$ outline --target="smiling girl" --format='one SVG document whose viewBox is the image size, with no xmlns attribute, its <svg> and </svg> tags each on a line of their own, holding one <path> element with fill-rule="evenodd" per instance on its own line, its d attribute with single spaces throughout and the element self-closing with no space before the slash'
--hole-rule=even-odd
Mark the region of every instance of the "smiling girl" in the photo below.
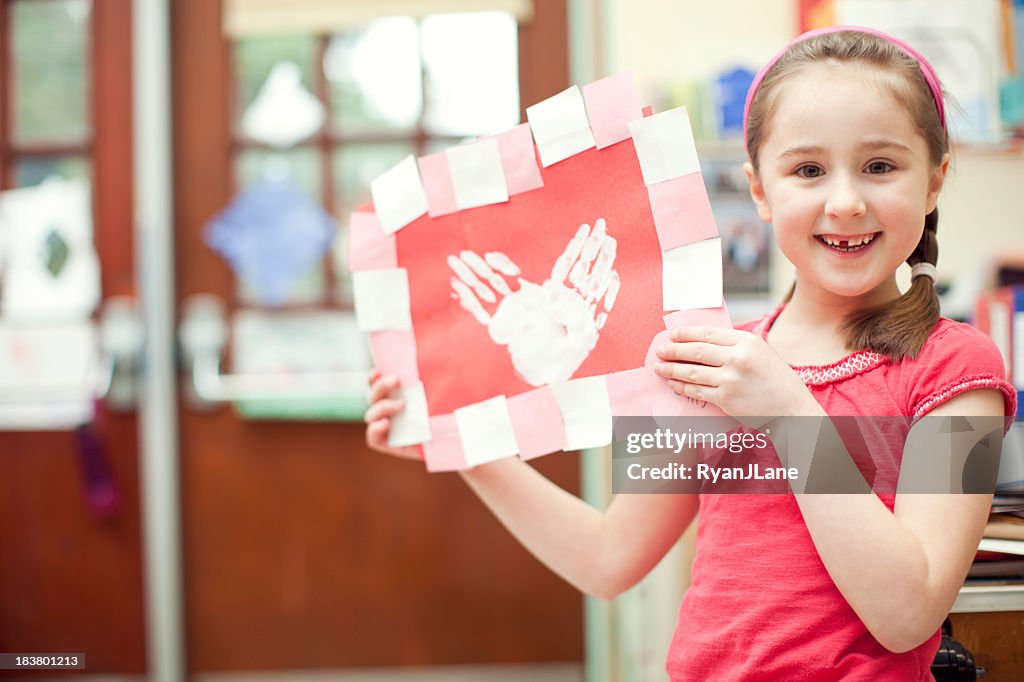
<svg viewBox="0 0 1024 682">
<path fill-rule="evenodd" d="M 993 342 L 972 328 L 940 317 L 935 288 L 937 202 L 950 162 L 942 89 L 930 65 L 908 44 L 867 28 L 831 28 L 800 36 L 761 71 L 748 93 L 746 125 L 747 179 L 761 219 L 772 222 L 781 251 L 796 267 L 796 281 L 786 301 L 771 314 L 733 329 L 677 328 L 658 352 L 656 371 L 679 394 L 716 405 L 729 415 L 913 417 L 912 439 L 923 415 L 1001 418 L 1015 413 L 1015 397 Z M 666 666 L 673 680 L 928 680 L 942 624 L 970 565 L 988 513 L 991 494 L 619 495 L 602 513 L 555 486 L 519 459 L 504 459 L 462 473 L 463 478 L 512 533 L 543 562 L 586 593 L 611 599 L 650 572 L 700 511 L 696 559 Z M 377 450 L 416 459 L 416 449 L 387 449 L 390 420 L 403 405 L 386 397 L 398 384 L 394 377 L 373 376 L 366 442 Z M 896 287 L 895 271 L 904 261 L 912 265 L 912 285 L 905 295 Z M 921 455 L 905 450 L 902 463 Z"/>
</svg>

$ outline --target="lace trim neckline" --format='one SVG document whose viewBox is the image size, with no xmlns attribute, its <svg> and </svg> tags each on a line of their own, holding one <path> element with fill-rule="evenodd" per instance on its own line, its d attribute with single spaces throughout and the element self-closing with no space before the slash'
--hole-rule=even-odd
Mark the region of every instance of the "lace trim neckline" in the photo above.
<svg viewBox="0 0 1024 682">
<path fill-rule="evenodd" d="M 827 365 L 790 365 L 804 383 L 809 386 L 821 386 L 839 382 L 853 377 L 874 369 L 888 362 L 888 357 L 867 349 L 855 352 Z M 784 308 L 786 304 L 782 304 L 771 313 L 763 317 L 752 331 L 765 339 L 775 320 Z"/>
</svg>

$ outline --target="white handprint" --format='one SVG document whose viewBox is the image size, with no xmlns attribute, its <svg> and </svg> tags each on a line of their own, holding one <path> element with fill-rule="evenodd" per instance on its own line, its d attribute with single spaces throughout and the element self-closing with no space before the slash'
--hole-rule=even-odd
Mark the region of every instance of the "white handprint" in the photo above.
<svg viewBox="0 0 1024 682">
<path fill-rule="evenodd" d="M 617 245 L 616 239 L 606 233 L 605 219 L 598 219 L 593 226 L 583 224 L 555 262 L 549 279 L 539 285 L 522 279 L 519 268 L 502 252 L 489 252 L 482 257 L 475 252 L 466 250 L 448 257 L 447 262 L 454 274 L 451 278 L 452 296 L 483 325 L 487 326 L 490 338 L 496 343 L 507 346 L 515 370 L 527 383 L 536 386 L 569 379 L 594 348 L 619 291 L 620 277 L 613 268 Z M 506 279 L 515 277 L 519 288 L 514 292 Z M 496 305 L 493 314 L 487 311 Z"/>
</svg>

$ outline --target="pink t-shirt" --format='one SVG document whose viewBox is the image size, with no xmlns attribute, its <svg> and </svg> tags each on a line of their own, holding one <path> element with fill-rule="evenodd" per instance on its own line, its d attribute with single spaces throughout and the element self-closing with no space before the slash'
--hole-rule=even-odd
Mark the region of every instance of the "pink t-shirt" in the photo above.
<svg viewBox="0 0 1024 682">
<path fill-rule="evenodd" d="M 792 495 L 717 494 L 701 495 L 696 557 L 692 569 L 692 583 L 684 597 L 666 665 L 672 680 L 756 681 L 761 680 L 933 680 L 929 669 L 939 645 L 939 632 L 917 648 L 901 654 L 893 654 L 876 641 L 836 588 L 818 555 Z M 990 338 L 973 327 L 941 318 L 917 358 L 894 363 L 871 351 L 860 351 L 828 366 L 794 368 L 830 416 L 921 416 L 962 392 L 978 388 L 994 388 L 1004 393 L 1006 414 L 1015 414 L 1016 393 L 1007 381 L 1000 353 Z M 780 310 L 738 328 L 764 336 Z M 879 496 L 892 511 L 895 495 Z"/>
</svg>

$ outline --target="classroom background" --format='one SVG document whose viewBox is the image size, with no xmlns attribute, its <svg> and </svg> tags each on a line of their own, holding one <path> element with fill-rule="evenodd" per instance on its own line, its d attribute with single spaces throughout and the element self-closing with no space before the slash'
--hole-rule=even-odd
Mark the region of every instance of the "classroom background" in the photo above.
<svg viewBox="0 0 1024 682">
<path fill-rule="evenodd" d="M 367 451 L 361 422 L 370 354 L 355 321 L 345 245 L 349 213 L 369 198 L 369 182 L 408 154 L 426 154 L 519 124 L 527 107 L 574 85 L 630 70 L 653 111 L 687 106 L 723 247 L 726 300 L 735 321 L 773 309 L 793 277 L 749 200 L 742 171 L 742 101 L 755 71 L 801 30 L 836 23 L 875 25 L 919 46 L 956 99 L 954 171 L 941 198 L 939 279 L 944 315 L 977 323 L 997 340 L 1017 390 L 1024 390 L 1024 8 L 1023 0 L 472 0 L 0 0 L 0 654 L 84 654 L 85 669 L 31 673 L 38 679 L 255 682 L 454 680 L 623 681 L 664 680 L 663 662 L 693 554 L 693 527 L 645 581 L 610 603 L 584 597 L 526 554 L 454 474 L 426 474 L 420 466 Z M 1010 431 L 988 542 L 951 615 L 954 637 L 993 681 L 1024 679 L 1024 428 L 1019 420 Z M 535 465 L 559 484 L 601 506 L 610 494 L 605 451 L 550 454 Z M 30 674 L 0 669 L 0 678 Z"/>
</svg>

